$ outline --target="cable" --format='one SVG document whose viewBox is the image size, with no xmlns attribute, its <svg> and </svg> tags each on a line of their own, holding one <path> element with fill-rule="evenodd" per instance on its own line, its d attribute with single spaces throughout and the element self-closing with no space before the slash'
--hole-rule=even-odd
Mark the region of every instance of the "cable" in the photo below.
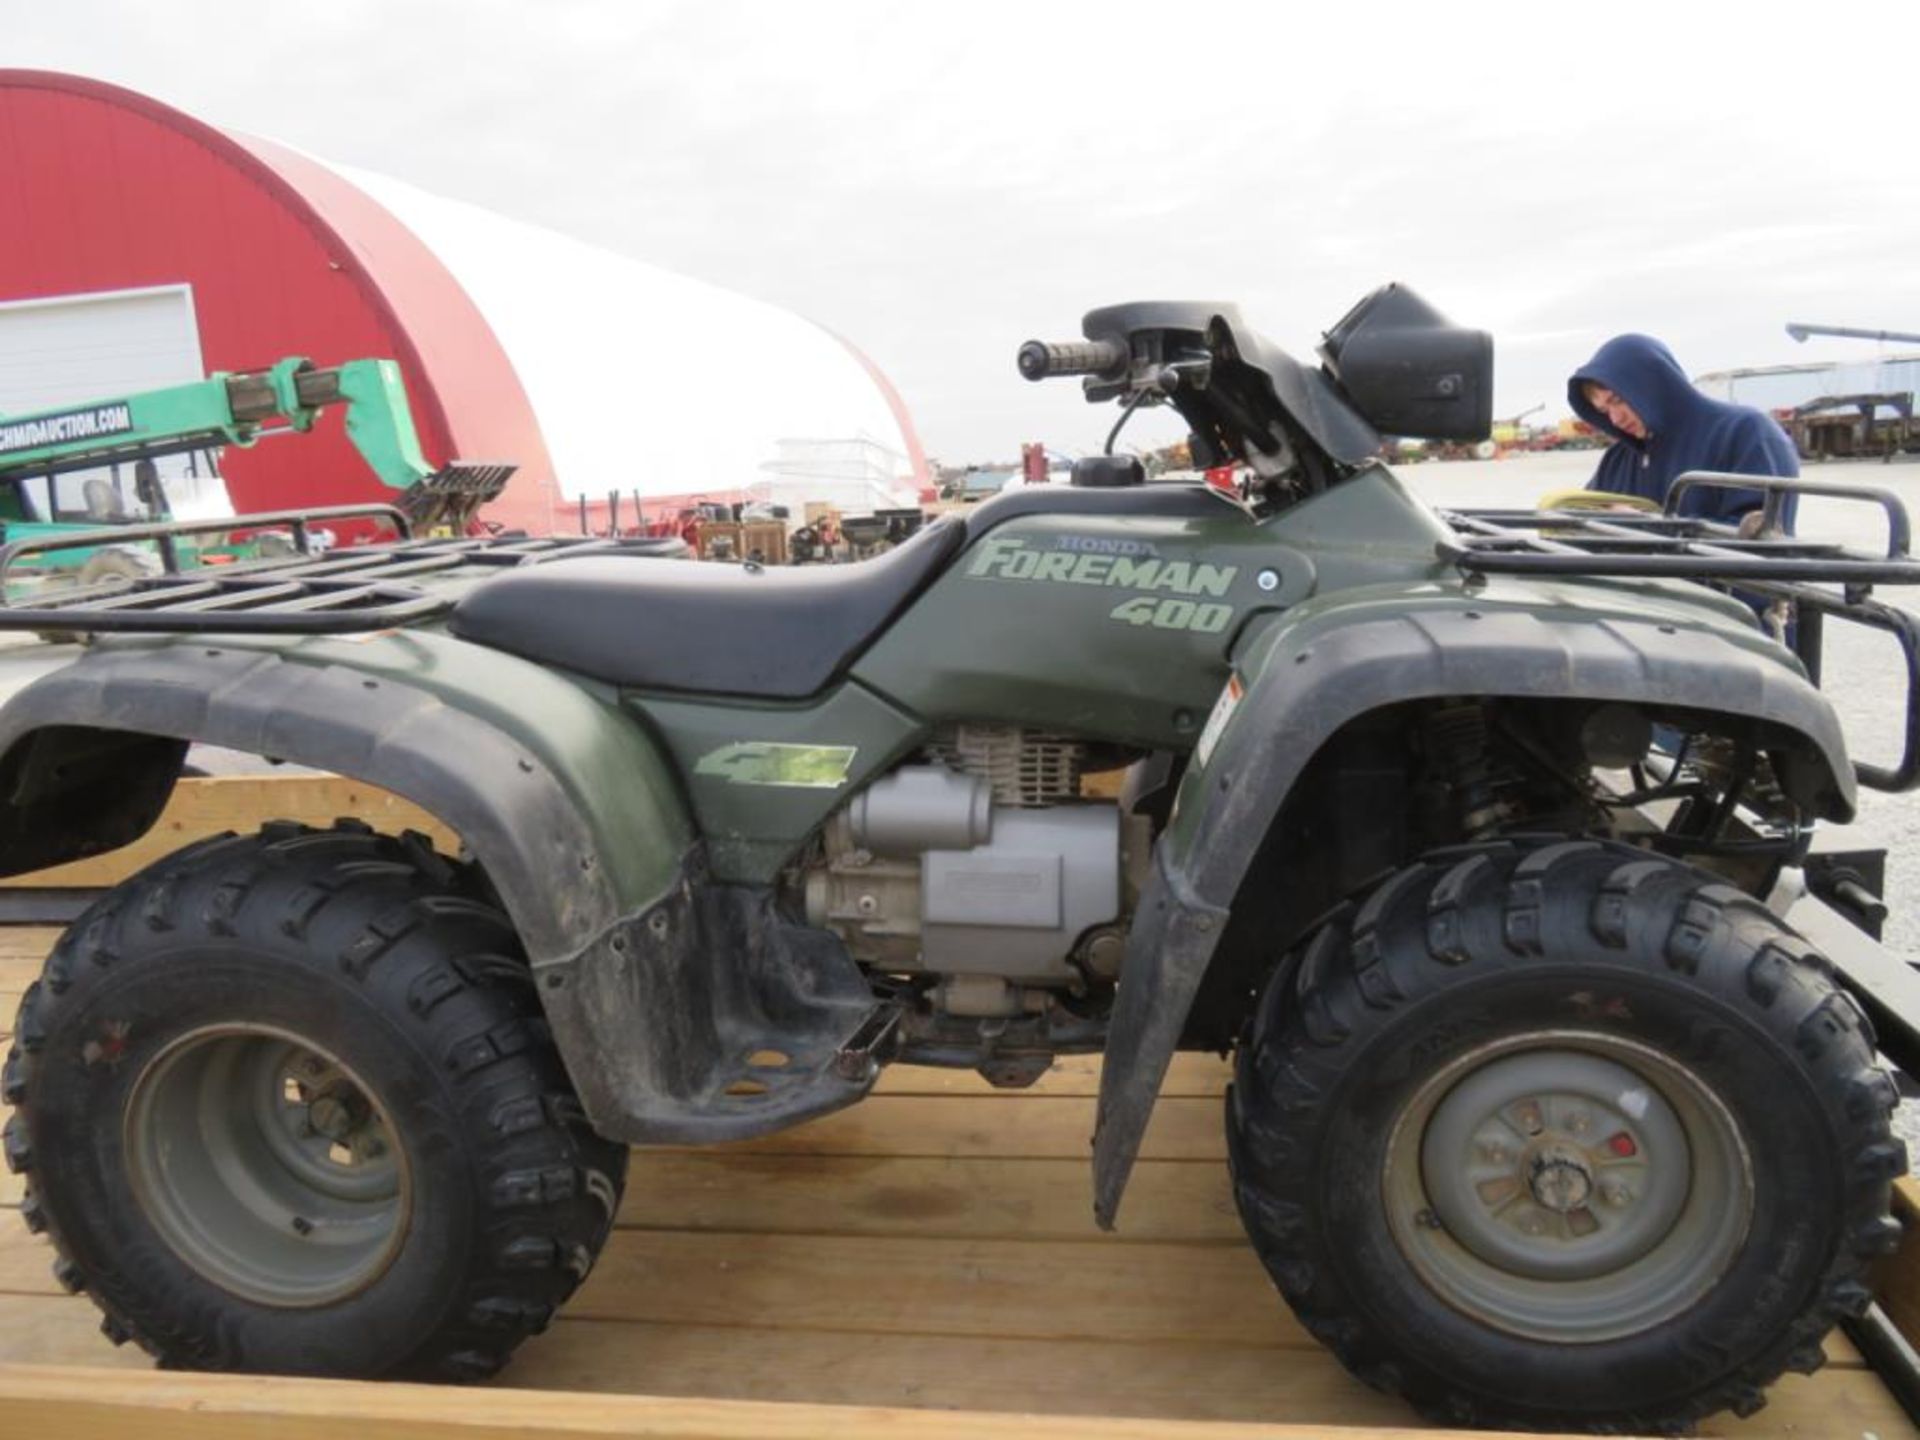
<svg viewBox="0 0 1920 1440">
<path fill-rule="evenodd" d="M 1104 449 L 1104 455 L 1112 456 L 1114 452 L 1114 445 L 1121 430 L 1133 413 L 1143 402 L 1149 393 L 1143 390 L 1131 395 L 1125 403 L 1120 416 L 1108 435 Z"/>
</svg>

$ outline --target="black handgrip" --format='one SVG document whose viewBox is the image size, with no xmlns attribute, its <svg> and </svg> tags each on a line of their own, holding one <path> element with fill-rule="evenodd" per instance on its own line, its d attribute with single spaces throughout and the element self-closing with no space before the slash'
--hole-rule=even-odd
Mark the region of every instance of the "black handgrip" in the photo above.
<svg viewBox="0 0 1920 1440">
<path fill-rule="evenodd" d="M 1095 375 L 1118 378 L 1123 374 L 1129 357 L 1126 345 L 1118 340 L 1100 340 L 1050 343 L 1033 340 L 1021 345 L 1016 361 L 1021 374 L 1030 381 L 1062 376 Z"/>
</svg>

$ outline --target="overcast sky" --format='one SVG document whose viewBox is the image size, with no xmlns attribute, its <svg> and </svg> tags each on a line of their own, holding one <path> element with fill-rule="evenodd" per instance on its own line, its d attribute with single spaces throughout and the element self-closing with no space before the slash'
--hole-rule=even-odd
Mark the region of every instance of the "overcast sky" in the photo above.
<svg viewBox="0 0 1920 1440">
<path fill-rule="evenodd" d="M 1912 59 L 1920 50 L 1920 3 L 1809 9 L 1638 4 L 1325 6 L 1183 3 L 642 3 L 630 0 L 332 0 L 322 4 L 10 2 L 0 63 L 82 73 L 141 90 L 209 121 L 393 176 L 792 308 L 856 341 L 895 379 L 932 454 L 949 463 L 1013 456 L 1026 438 L 1074 449 L 1096 445 L 1112 414 L 1085 406 L 1070 383 L 1029 387 L 1012 367 L 1019 340 L 1074 337 L 1086 308 L 1136 298 L 1235 299 L 1257 326 L 1302 358 L 1355 298 L 1387 279 L 1409 282 L 1455 319 L 1496 335 L 1496 414 L 1564 413 L 1564 376 L 1609 335 L 1632 328 L 1663 336 L 1691 371 L 1873 354 L 1870 342 L 1787 339 L 1787 320 L 1920 331 L 1920 183 L 1915 183 Z"/>
</svg>

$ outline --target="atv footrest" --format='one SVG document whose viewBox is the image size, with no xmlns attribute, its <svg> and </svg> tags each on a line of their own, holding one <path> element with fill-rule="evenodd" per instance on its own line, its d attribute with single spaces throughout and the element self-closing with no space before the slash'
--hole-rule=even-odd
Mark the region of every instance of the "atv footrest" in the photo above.
<svg viewBox="0 0 1920 1440">
<path fill-rule="evenodd" d="M 543 997 L 564 1054 L 594 1054 L 597 1064 L 572 1076 L 590 1119 L 600 1133 L 632 1143 L 707 1143 L 766 1134 L 852 1103 L 869 1091 L 898 1023 L 898 1009 L 880 1001 L 836 937 L 788 922 L 779 914 L 769 888 L 695 880 L 685 875 L 662 902 L 613 926 L 577 957 L 541 966 Z"/>
<path fill-rule="evenodd" d="M 835 1055 L 835 1071 L 841 1078 L 854 1081 L 870 1078 L 894 1042 L 905 1012 L 899 1004 L 888 1003 L 876 1007 Z"/>
</svg>

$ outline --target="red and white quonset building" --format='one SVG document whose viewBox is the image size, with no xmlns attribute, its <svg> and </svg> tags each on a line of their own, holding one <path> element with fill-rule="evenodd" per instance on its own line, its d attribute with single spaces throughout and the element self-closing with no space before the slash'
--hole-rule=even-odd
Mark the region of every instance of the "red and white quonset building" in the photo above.
<svg viewBox="0 0 1920 1440">
<path fill-rule="evenodd" d="M 379 176 L 331 165 L 273 142 L 217 129 L 148 97 L 76 75 L 0 69 L 0 162 L 11 210 L 0 244 L 0 415 L 136 391 L 305 355 L 323 364 L 376 355 L 400 361 L 427 460 L 513 461 L 520 469 L 486 518 L 539 533 L 575 531 L 583 496 L 604 526 L 609 492 L 619 493 L 625 521 L 636 494 L 658 507 L 691 496 L 821 499 L 852 513 L 930 498 L 926 461 L 907 410 L 885 376 L 850 344 L 795 314 Z M 389 499 L 330 417 L 310 435 L 226 452 L 221 466 L 239 511 Z"/>
</svg>

